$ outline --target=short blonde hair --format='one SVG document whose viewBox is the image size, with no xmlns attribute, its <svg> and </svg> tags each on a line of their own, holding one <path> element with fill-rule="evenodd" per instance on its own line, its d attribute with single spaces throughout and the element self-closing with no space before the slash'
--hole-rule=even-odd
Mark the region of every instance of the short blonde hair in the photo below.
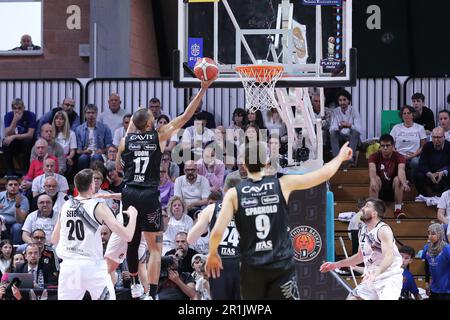
<svg viewBox="0 0 450 320">
<path fill-rule="evenodd" d="M 173 216 L 172 210 L 172 206 L 175 201 L 180 201 L 182 205 L 183 209 L 183 213 L 184 215 L 187 211 L 187 207 L 185 202 L 182 197 L 176 196 L 172 196 L 174 197 L 171 197 L 166 208 L 169 217 Z"/>
</svg>

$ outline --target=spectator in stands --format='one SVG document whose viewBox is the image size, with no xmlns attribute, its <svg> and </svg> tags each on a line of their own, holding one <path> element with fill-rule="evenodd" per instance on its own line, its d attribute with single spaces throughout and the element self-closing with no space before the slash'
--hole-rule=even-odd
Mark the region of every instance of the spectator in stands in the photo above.
<svg viewBox="0 0 450 320">
<path fill-rule="evenodd" d="M 58 215 L 58 213 L 53 212 L 53 203 L 51 197 L 45 194 L 41 194 L 37 200 L 38 210 L 30 213 L 27 217 L 22 228 L 22 238 L 25 243 L 32 243 L 31 232 L 36 229 L 43 229 L 46 235 L 46 239 L 50 240 Z"/>
<path fill-rule="evenodd" d="M 407 162 L 407 170 L 409 170 L 409 174 L 407 173 L 410 181 L 413 181 L 419 164 L 419 157 L 421 153 L 423 145 L 425 144 L 427 136 L 424 127 L 421 125 L 413 122 L 413 119 L 415 110 L 412 106 L 405 105 L 400 110 L 400 116 L 404 122 L 394 126 L 389 134 L 394 138 L 396 151 L 404 156 Z"/>
<path fill-rule="evenodd" d="M 349 140 L 349 146 L 353 151 L 353 159 L 348 162 L 347 166 L 356 166 L 357 162 L 357 155 L 356 150 L 360 142 L 360 138 L 362 131 L 361 118 L 357 109 L 350 105 L 352 100 L 351 95 L 347 90 L 343 90 L 338 93 L 337 98 L 338 107 L 332 113 L 330 129 L 330 141 L 333 158 L 339 153 L 340 145 Z"/>
<path fill-rule="evenodd" d="M 13 100 L 11 105 L 12 111 L 6 113 L 4 117 L 4 137 L 2 147 L 6 170 L 6 175 L 16 175 L 14 168 L 13 159 L 14 155 L 24 154 L 25 156 L 21 163 L 25 166 L 25 170 L 28 170 L 29 161 L 28 161 L 33 142 L 33 138 L 36 128 L 36 115 L 32 112 L 25 109 L 24 103 L 21 99 L 17 98 Z"/>
<path fill-rule="evenodd" d="M 237 184 L 236 182 L 236 186 L 240 181 L 247 179 L 247 171 L 244 166 L 242 162 L 241 164 L 238 165 L 238 169 L 235 171 L 234 171 L 227 175 L 224 185 L 224 192 L 231 188 L 232 183 L 234 180 L 238 180 L 239 181 Z"/>
<path fill-rule="evenodd" d="M 13 259 L 12 270 L 14 270 L 17 266 L 17 265 L 21 264 L 25 262 L 25 258 L 22 252 L 17 252 L 13 255 Z"/>
<path fill-rule="evenodd" d="M 4 218 L 6 226 L 13 244 L 17 244 L 21 243 L 21 233 L 22 225 L 29 211 L 29 200 L 21 194 L 19 190 L 19 178 L 15 176 L 8 176 L 6 179 L 6 191 L 0 192 L 0 215 Z"/>
<path fill-rule="evenodd" d="M 205 272 L 205 265 L 207 256 L 203 254 L 196 254 L 192 259 L 191 264 L 194 269 L 192 276 L 196 282 L 195 288 L 197 295 L 197 300 L 211 300 L 211 294 L 210 289 L 209 280 Z"/>
<path fill-rule="evenodd" d="M 434 127 L 435 129 L 435 119 L 433 111 L 427 107 L 424 106 L 425 100 L 425 96 L 421 93 L 414 93 L 411 98 L 412 102 L 412 106 L 413 106 L 415 110 L 414 117 L 414 122 L 424 126 L 427 135 L 430 135 Z"/>
<path fill-rule="evenodd" d="M 102 112 L 98 117 L 98 121 L 102 123 L 109 128 L 111 133 L 114 133 L 116 129 L 122 127 L 123 118 L 127 112 L 120 107 L 121 103 L 120 97 L 117 93 L 113 93 L 109 95 L 108 103 L 109 107 Z"/>
<path fill-rule="evenodd" d="M 248 110 L 247 113 L 247 118 L 248 122 L 246 127 L 247 129 L 248 125 L 255 125 L 260 129 L 266 129 L 266 127 L 263 118 L 262 113 L 259 109 L 254 112 L 250 110 Z"/>
<path fill-rule="evenodd" d="M 154 119 L 158 119 L 161 115 L 161 106 L 160 101 L 158 98 L 154 97 L 152 98 L 151 98 L 148 105 L 148 109 L 152 112 L 153 116 Z"/>
<path fill-rule="evenodd" d="M 437 207 L 437 218 L 441 223 L 446 224 L 448 225 L 450 221 L 450 190 L 446 190 L 448 191 L 443 192 L 439 200 Z"/>
<path fill-rule="evenodd" d="M 174 248 L 175 242 L 175 237 L 178 232 L 188 232 L 192 228 L 193 224 L 193 219 L 187 215 L 186 205 L 182 198 L 177 196 L 173 196 L 169 201 L 167 208 L 167 212 L 169 217 L 168 224 L 168 232 L 166 232 L 166 239 L 170 240 L 170 245 Z M 166 244 L 169 244 L 167 241 Z"/>
<path fill-rule="evenodd" d="M 111 232 L 112 233 L 108 226 L 104 224 L 101 228 L 101 232 L 100 232 L 103 248 L 103 253 L 104 255 L 107 247 L 107 245 L 109 240 L 111 236 Z"/>
<path fill-rule="evenodd" d="M 202 108 L 203 102 L 201 101 L 198 106 L 192 118 L 188 121 L 185 124 L 182 128 L 185 129 L 189 127 L 194 125 L 194 121 L 200 113 L 201 114 L 202 114 L 201 118 L 206 120 L 206 128 L 210 129 L 214 129 L 216 126 L 215 120 L 213 115 L 209 112 L 205 110 L 202 110 Z M 192 101 L 193 100 L 195 96 L 191 96 L 190 101 Z"/>
<path fill-rule="evenodd" d="M 220 160 L 216 158 L 215 154 L 217 149 L 217 144 L 214 142 L 210 142 L 205 145 L 203 152 L 203 157 L 196 162 L 198 174 L 205 177 L 208 181 L 211 188 L 211 190 L 220 190 L 223 188 L 224 180 L 224 175 L 225 167 L 224 163 Z"/>
<path fill-rule="evenodd" d="M 418 289 L 413 276 L 409 270 L 409 264 L 413 262 L 415 255 L 415 251 L 412 247 L 406 246 L 402 246 L 399 250 L 403 260 L 402 269 L 403 267 L 403 285 L 400 297 L 400 300 L 412 300 L 413 297 L 416 300 L 421 300 Z"/>
<path fill-rule="evenodd" d="M 432 300 L 450 300 L 450 283 L 448 280 L 450 276 L 450 245 L 445 242 L 445 236 L 443 227 L 438 223 L 432 223 L 428 229 L 428 235 L 429 243 L 426 244 L 422 252 L 422 259 L 426 259 L 426 265 L 428 265 L 429 273 L 431 277 L 431 280 L 426 278 L 427 293 L 431 301 Z"/>
<path fill-rule="evenodd" d="M 440 196 L 444 191 L 449 189 L 449 185 L 448 176 L 450 168 L 450 142 L 445 140 L 444 131 L 442 128 L 438 127 L 432 130 L 432 141 L 424 144 L 419 161 L 419 167 L 415 179 L 415 183 L 418 193 L 427 196 L 435 195 Z"/>
<path fill-rule="evenodd" d="M 25 258 L 27 262 L 19 265 L 18 264 L 14 271 L 16 273 L 29 273 L 33 275 L 35 285 L 37 284 L 38 274 L 42 271 L 44 279 L 44 284 L 53 284 L 57 282 L 57 280 L 52 273 L 49 267 L 40 263 L 40 251 L 38 245 L 32 243 L 27 246 L 25 253 Z"/>
<path fill-rule="evenodd" d="M 20 42 L 20 46 L 12 49 L 13 51 L 32 50 L 41 50 L 41 47 L 33 44 L 31 35 L 25 34 L 21 36 Z"/>
<path fill-rule="evenodd" d="M 322 119 L 322 129 L 323 141 L 324 151 L 329 149 L 331 147 L 330 144 L 330 133 L 329 129 L 330 129 L 332 113 L 331 109 L 324 107 L 324 115 L 322 118 L 320 114 L 321 109 L 320 100 L 320 94 L 319 92 L 315 92 L 310 97 L 313 110 L 316 119 Z"/>
<path fill-rule="evenodd" d="M 191 264 L 192 259 L 194 255 L 199 254 L 195 249 L 190 248 L 187 242 L 187 231 L 181 231 L 177 233 L 175 238 L 176 246 L 175 248 L 167 252 L 165 256 L 171 255 L 175 255 L 178 260 L 179 265 L 178 270 L 182 272 L 188 272 L 191 274 L 194 270 Z"/>
<path fill-rule="evenodd" d="M 185 300 L 194 299 L 196 295 L 195 286 L 195 281 L 191 274 L 192 273 L 180 271 L 178 264 L 178 259 L 173 255 L 168 256 L 161 257 L 161 270 L 158 288 L 158 300 Z"/>
<path fill-rule="evenodd" d="M 40 253 L 40 257 L 39 264 L 47 266 L 56 279 L 58 277 L 59 269 L 59 260 L 57 256 L 54 248 L 50 244 L 46 244 L 50 241 L 50 238 L 48 242 L 44 230 L 37 228 L 39 229 L 34 229 L 31 235 L 32 243 L 37 245 Z M 26 247 L 25 248 L 23 251 L 25 251 Z"/>
<path fill-rule="evenodd" d="M 107 176 L 109 181 L 109 190 L 113 193 L 121 193 L 125 185 L 123 178 L 116 169 L 116 168 L 115 164 L 111 163 L 107 163 L 105 166 L 107 172 Z"/>
<path fill-rule="evenodd" d="M 118 146 L 122 138 L 124 138 L 126 134 L 128 127 L 132 115 L 129 113 L 128 113 L 124 115 L 122 121 L 122 126 L 118 128 L 114 131 L 113 140 L 113 144 L 114 146 Z"/>
<path fill-rule="evenodd" d="M 168 124 L 170 121 L 169 117 L 167 115 L 163 114 L 162 114 L 155 118 L 157 122 L 156 128 L 159 128 L 163 126 L 164 125 Z"/>
<path fill-rule="evenodd" d="M 67 193 L 69 189 L 69 185 L 65 176 L 55 173 L 55 160 L 50 158 L 44 159 L 44 174 L 40 175 L 33 179 L 32 184 L 32 190 L 33 198 L 39 194 L 45 191 L 44 185 L 47 178 L 51 176 L 54 177 L 58 184 L 58 192 Z"/>
<path fill-rule="evenodd" d="M 77 152 L 79 156 L 78 163 L 78 169 L 81 170 L 89 167 L 91 161 L 99 160 L 103 162 L 103 156 L 106 152 L 107 148 L 112 144 L 112 138 L 110 128 L 97 120 L 98 107 L 92 104 L 88 104 L 85 108 L 85 117 L 86 121 L 76 129 L 77 142 L 78 148 Z"/>
<path fill-rule="evenodd" d="M 214 141 L 215 135 L 214 131 L 209 129 L 206 127 L 207 119 L 206 115 L 203 113 L 199 113 L 194 116 L 194 125 L 186 128 L 183 133 L 182 139 L 181 139 L 183 151 L 188 150 L 194 155 L 195 160 L 199 159 L 202 155 L 202 152 L 204 148 L 209 142 Z"/>
<path fill-rule="evenodd" d="M 243 162 L 239 160 L 243 160 L 246 145 L 259 143 L 264 145 L 264 149 L 269 157 L 269 149 L 267 143 L 267 130 L 259 128 L 255 123 L 249 123 L 245 130 L 245 143 L 241 144 L 238 149 L 238 153 L 237 157 L 238 163 L 239 164 Z"/>
<path fill-rule="evenodd" d="M 244 137 L 244 130 L 247 124 L 247 114 L 245 110 L 241 108 L 236 108 L 233 112 L 232 116 L 232 120 L 233 124 L 229 127 L 226 133 L 226 139 L 229 141 L 234 141 L 235 146 L 239 146 L 243 141 Z"/>
<path fill-rule="evenodd" d="M 444 131 L 445 139 L 448 141 L 450 141 L 450 111 L 446 110 L 442 110 L 440 111 L 439 112 L 439 125 Z"/>
<path fill-rule="evenodd" d="M 405 171 L 406 159 L 400 154 L 394 150 L 394 140 L 391 135 L 385 134 L 380 137 L 380 150 L 372 154 L 368 159 L 369 167 L 370 186 L 369 187 L 369 197 L 374 198 L 378 198 L 387 201 L 395 200 L 394 217 L 397 219 L 406 217 L 402 210 L 403 193 L 410 191 Z"/>
<path fill-rule="evenodd" d="M 54 120 L 56 113 L 60 111 L 65 111 L 68 117 L 69 127 L 74 133 L 76 129 L 80 124 L 80 116 L 74 111 L 75 105 L 75 100 L 71 98 L 65 98 L 60 106 L 52 109 L 44 114 L 39 120 L 36 131 L 37 131 L 36 135 L 40 137 L 41 126 L 46 123 L 52 124 Z"/>
<path fill-rule="evenodd" d="M 187 205 L 187 209 L 189 216 L 193 216 L 194 212 L 200 209 L 207 204 L 207 199 L 211 191 L 211 189 L 208 181 L 205 177 L 198 175 L 197 171 L 197 167 L 194 161 L 190 160 L 185 163 L 184 169 L 185 175 L 179 177 L 175 179 L 174 195 L 183 198 Z"/>
<path fill-rule="evenodd" d="M 52 126 L 52 136 L 53 140 L 57 142 L 63 149 L 66 161 L 67 171 L 72 173 L 75 162 L 75 158 L 77 146 L 76 136 L 74 131 L 70 129 L 68 117 L 66 111 L 57 111 L 53 119 Z"/>
<path fill-rule="evenodd" d="M 174 193 L 174 184 L 170 179 L 168 175 L 167 168 L 163 165 L 161 163 L 160 170 L 160 181 L 159 185 L 160 199 L 162 208 L 166 208 L 168 204 Z"/>
<path fill-rule="evenodd" d="M 269 131 L 269 134 L 273 133 L 278 135 L 280 138 L 281 143 L 287 143 L 288 141 L 287 130 L 286 126 L 281 118 L 281 117 L 276 108 L 272 108 L 268 110 L 263 114 L 266 127 Z"/>
<path fill-rule="evenodd" d="M 58 143 L 57 143 L 53 137 L 53 130 L 52 125 L 47 123 L 41 127 L 41 137 L 47 141 L 48 145 L 48 154 L 53 155 L 57 158 L 58 167 L 57 165 L 57 173 L 64 175 L 67 167 L 65 154 L 62 146 Z M 31 152 L 31 156 L 30 161 L 37 160 L 39 156 L 35 147 L 33 147 Z"/>
<path fill-rule="evenodd" d="M 44 184 L 44 189 L 43 194 L 47 194 L 52 199 L 53 207 L 54 212 L 59 213 L 62 207 L 62 206 L 69 197 L 66 193 L 60 192 L 58 191 L 59 187 L 58 182 L 54 176 L 50 176 L 45 179 Z M 32 199 L 30 209 L 30 213 L 38 209 L 37 202 L 38 195 Z"/>
<path fill-rule="evenodd" d="M 12 244 L 10 240 L 4 240 L 0 242 L 0 275 L 2 275 L 8 272 L 12 269 L 13 261 L 13 248 Z"/>
<path fill-rule="evenodd" d="M 105 167 L 108 163 L 112 163 L 115 164 L 118 151 L 118 149 L 115 145 L 111 144 L 107 149 L 107 153 L 106 157 L 107 159 L 105 165 Z"/>
</svg>

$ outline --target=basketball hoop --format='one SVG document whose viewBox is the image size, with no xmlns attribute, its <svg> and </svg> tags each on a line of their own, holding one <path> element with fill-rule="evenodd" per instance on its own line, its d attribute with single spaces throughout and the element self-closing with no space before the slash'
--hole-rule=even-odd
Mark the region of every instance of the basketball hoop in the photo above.
<svg viewBox="0 0 450 320">
<path fill-rule="evenodd" d="M 274 92 L 275 85 L 283 73 L 284 68 L 280 65 L 247 65 L 243 66 L 237 66 L 235 69 L 239 74 L 246 93 L 245 100 L 246 98 L 246 109 L 251 112 L 255 112 L 258 110 L 268 110 L 278 105 Z"/>
</svg>

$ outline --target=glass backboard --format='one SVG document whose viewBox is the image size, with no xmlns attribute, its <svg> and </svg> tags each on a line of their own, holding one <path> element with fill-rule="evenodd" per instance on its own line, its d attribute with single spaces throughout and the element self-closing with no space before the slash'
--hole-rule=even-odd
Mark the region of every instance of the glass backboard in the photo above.
<svg viewBox="0 0 450 320">
<path fill-rule="evenodd" d="M 215 87 L 238 87 L 242 86 L 239 76 L 235 71 L 236 65 L 261 64 L 281 64 L 285 69 L 277 87 L 329 87 L 354 85 L 356 81 L 356 50 L 352 48 L 352 0 L 178 0 L 178 49 L 174 55 L 174 75 L 175 85 L 179 87 L 194 87 L 200 84 L 193 74 L 193 68 L 198 58 L 207 57 L 214 59 L 219 65 L 219 78 L 215 83 Z"/>
</svg>

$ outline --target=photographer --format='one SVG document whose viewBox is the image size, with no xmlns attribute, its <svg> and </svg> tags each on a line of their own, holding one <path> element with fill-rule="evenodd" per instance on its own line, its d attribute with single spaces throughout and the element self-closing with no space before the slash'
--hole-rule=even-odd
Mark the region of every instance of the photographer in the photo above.
<svg viewBox="0 0 450 320">
<path fill-rule="evenodd" d="M 196 296 L 195 285 L 195 281 L 191 274 L 187 272 L 181 272 L 179 269 L 178 259 L 175 255 L 163 256 L 161 262 L 161 270 L 158 288 L 158 300 L 185 300 L 194 299 Z"/>
<path fill-rule="evenodd" d="M 7 275 L 3 275 L 0 284 L 0 300 L 22 300 L 22 296 L 19 289 L 18 290 L 17 285 L 20 286 L 20 282 L 21 281 L 16 278 L 9 282 L 8 279 Z"/>
<path fill-rule="evenodd" d="M 191 261 L 194 255 L 199 254 L 195 249 L 189 248 L 189 244 L 187 242 L 187 232 L 181 231 L 176 234 L 175 240 L 176 244 L 176 248 L 168 251 L 164 256 L 174 255 L 178 259 L 179 269 L 181 272 L 185 272 L 192 273 L 194 270 L 191 264 Z"/>
</svg>

